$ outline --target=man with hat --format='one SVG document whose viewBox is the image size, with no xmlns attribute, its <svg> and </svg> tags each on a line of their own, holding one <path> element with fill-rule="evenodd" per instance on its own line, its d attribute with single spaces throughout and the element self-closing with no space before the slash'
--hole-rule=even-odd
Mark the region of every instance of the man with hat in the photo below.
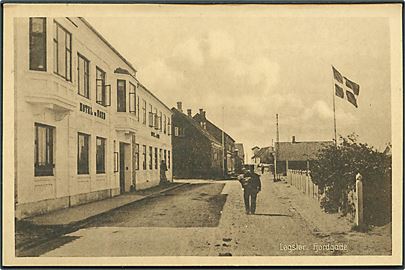
<svg viewBox="0 0 405 270">
<path fill-rule="evenodd" d="M 250 169 L 242 168 L 243 174 L 238 177 L 238 179 L 242 186 L 242 190 L 244 191 L 244 199 L 246 214 L 255 214 L 256 208 L 256 203 L 257 195 L 261 190 L 261 185 L 260 176 L 254 172 L 252 167 L 248 168 Z"/>
</svg>

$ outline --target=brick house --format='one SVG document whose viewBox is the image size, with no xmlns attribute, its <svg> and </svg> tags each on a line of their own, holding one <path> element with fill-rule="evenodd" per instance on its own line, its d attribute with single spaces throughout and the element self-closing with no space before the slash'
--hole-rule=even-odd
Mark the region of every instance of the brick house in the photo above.
<svg viewBox="0 0 405 270">
<path fill-rule="evenodd" d="M 172 115 L 173 130 L 172 134 L 173 156 L 173 176 L 176 178 L 214 178 L 221 177 L 223 172 L 222 165 L 222 146 L 220 142 L 206 130 L 201 127 L 198 122 L 195 121 L 191 115 L 191 110 L 189 110 L 187 115 L 183 113 L 181 102 L 178 102 L 178 108 L 172 108 L 173 116 Z"/>
<path fill-rule="evenodd" d="M 224 166 L 226 174 L 225 176 L 232 174 L 235 170 L 235 140 L 229 135 L 206 118 L 206 113 L 203 109 L 199 109 L 199 113 L 195 114 L 193 118 L 196 122 L 200 124 L 201 127 L 209 132 L 216 140 L 220 142 L 224 141 L 224 149 L 223 149 L 225 153 L 224 158 Z"/>
</svg>

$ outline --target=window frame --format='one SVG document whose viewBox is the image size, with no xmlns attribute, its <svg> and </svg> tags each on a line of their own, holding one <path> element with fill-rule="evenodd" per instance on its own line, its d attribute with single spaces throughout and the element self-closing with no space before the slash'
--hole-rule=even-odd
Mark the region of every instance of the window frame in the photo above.
<svg viewBox="0 0 405 270">
<path fill-rule="evenodd" d="M 146 145 L 142 145 L 143 150 L 142 155 L 143 153 L 143 165 L 142 163 L 143 170 L 147 170 L 147 155 L 146 150 L 147 152 L 147 147 Z"/>
<path fill-rule="evenodd" d="M 107 85 L 106 82 L 106 72 L 98 66 L 96 66 L 96 103 L 104 107 L 111 106 L 111 85 Z M 101 87 L 101 98 L 100 100 L 99 93 L 99 87 Z M 99 74 L 103 75 L 101 77 L 103 78 L 98 78 Z"/>
<path fill-rule="evenodd" d="M 151 146 L 149 146 L 149 170 L 152 170 L 153 168 L 153 147 Z"/>
<path fill-rule="evenodd" d="M 135 170 L 139 171 L 138 170 L 140 169 L 139 164 L 139 153 L 140 155 L 139 151 L 140 153 L 139 145 L 137 142 L 135 145 L 135 152 L 134 154 L 135 158 L 134 156 L 135 160 Z"/>
<path fill-rule="evenodd" d="M 78 133 L 77 139 L 78 137 L 77 144 L 77 174 L 80 175 L 89 175 L 90 173 L 90 159 L 91 135 L 85 133 L 79 132 Z M 87 171 L 85 170 L 81 171 L 80 162 L 80 150 L 79 148 L 80 136 L 82 136 L 85 138 L 87 138 Z"/>
<path fill-rule="evenodd" d="M 34 125 L 34 177 L 47 176 L 54 176 L 55 160 L 54 161 L 55 155 L 55 133 L 56 128 L 52 126 L 40 123 L 35 122 Z M 38 128 L 45 128 L 45 165 L 39 165 L 39 155 L 40 151 L 39 147 Z"/>
<path fill-rule="evenodd" d="M 117 80 L 117 112 L 126 112 L 126 80 L 118 79 Z M 122 94 L 123 100 L 123 105 L 121 101 L 120 103 L 119 94 L 119 90 L 120 92 L 119 83 L 122 82 L 123 82 L 123 96 Z"/>
<path fill-rule="evenodd" d="M 142 124 L 146 125 L 147 113 L 147 104 L 146 100 L 142 99 L 142 103 L 143 101 L 142 105 L 143 115 Z"/>
<path fill-rule="evenodd" d="M 56 27 L 56 31 L 52 34 L 54 34 L 53 39 L 54 49 L 55 51 L 55 42 L 56 44 L 56 56 L 54 60 L 55 61 L 56 59 L 56 68 L 54 65 L 54 73 L 59 76 L 63 78 L 68 82 L 72 82 L 72 34 L 65 28 L 55 20 L 54 21 L 54 27 Z M 64 75 L 60 73 L 59 72 L 59 41 L 58 32 L 59 34 L 58 28 L 61 28 L 62 30 L 65 34 L 65 42 L 64 46 L 65 52 L 64 51 L 65 57 L 64 61 L 65 67 L 65 73 Z M 67 36 L 69 36 L 69 47 L 68 49 L 67 42 Z M 67 66 L 68 61 L 66 60 L 69 60 L 69 71 L 68 68 L 68 64 Z M 69 53 L 69 59 L 68 56 L 68 51 Z M 55 34 L 56 32 L 56 36 L 55 38 Z"/>
<path fill-rule="evenodd" d="M 96 174 L 105 174 L 106 172 L 106 151 L 107 139 L 103 137 L 96 136 Z M 99 139 L 102 143 L 103 147 L 103 165 L 102 170 L 99 170 L 98 147 L 98 143 Z"/>
<path fill-rule="evenodd" d="M 158 148 L 157 147 L 153 148 L 155 149 L 155 150 L 154 154 L 155 152 L 154 158 L 155 162 L 154 166 L 156 171 L 158 168 Z"/>
<path fill-rule="evenodd" d="M 135 114 L 135 117 L 137 114 L 136 97 L 136 87 L 134 83 L 129 82 L 129 113 L 131 113 Z M 131 104 L 133 105 L 131 109 Z"/>
<path fill-rule="evenodd" d="M 38 71 L 47 71 L 47 18 L 45 17 L 30 17 L 29 20 L 29 70 Z M 34 37 L 43 39 L 42 42 L 43 49 L 44 51 L 42 56 L 44 61 L 44 67 L 42 68 L 38 67 L 34 68 L 33 57 L 33 51 L 35 47 L 35 43 L 34 45 L 33 42 Z M 32 21 L 35 19 L 39 19 L 43 20 L 43 29 L 41 33 L 36 33 L 31 30 L 33 30 Z"/>
<path fill-rule="evenodd" d="M 77 69 L 78 73 L 77 81 L 78 89 L 78 94 L 88 99 L 90 99 L 90 89 L 89 85 L 90 73 L 90 62 L 88 59 L 78 52 L 77 55 L 78 59 L 77 63 L 78 63 Z M 86 70 L 84 71 L 84 75 L 83 77 L 86 83 L 85 85 L 84 83 L 84 87 L 87 88 L 87 96 L 80 93 L 80 59 L 82 59 L 87 66 L 87 80 L 85 80 L 86 78 Z"/>
</svg>

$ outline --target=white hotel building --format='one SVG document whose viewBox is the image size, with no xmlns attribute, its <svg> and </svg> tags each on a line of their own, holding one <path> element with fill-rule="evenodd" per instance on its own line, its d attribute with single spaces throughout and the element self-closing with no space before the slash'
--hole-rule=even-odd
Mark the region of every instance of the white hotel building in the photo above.
<svg viewBox="0 0 405 270">
<path fill-rule="evenodd" d="M 42 213 L 56 209 L 69 207 L 91 201 L 110 197 L 134 190 L 143 189 L 160 184 L 160 163 L 165 159 L 167 168 L 166 179 L 172 180 L 171 110 L 137 80 L 136 71 L 130 63 L 126 60 L 83 18 L 37 18 L 19 18 L 14 20 L 15 138 L 15 197 L 16 217 L 21 218 Z"/>
</svg>

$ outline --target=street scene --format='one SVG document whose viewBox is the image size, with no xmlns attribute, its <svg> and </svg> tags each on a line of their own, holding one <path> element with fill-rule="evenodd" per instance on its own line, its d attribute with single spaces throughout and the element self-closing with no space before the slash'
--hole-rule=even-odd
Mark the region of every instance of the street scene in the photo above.
<svg viewBox="0 0 405 270">
<path fill-rule="evenodd" d="M 398 235 L 399 192 L 401 186 L 398 132 L 400 117 L 391 117 L 398 106 L 392 104 L 401 86 L 393 78 L 397 73 L 393 48 L 401 48 L 392 35 L 397 32 L 397 7 L 388 5 L 381 9 L 352 7 L 350 15 L 345 14 L 346 6 L 322 7 L 301 6 L 213 5 L 99 5 L 97 11 L 83 5 L 88 14 L 75 16 L 71 6 L 66 6 L 66 14 L 51 5 L 39 16 L 23 4 L 10 11 L 6 25 L 11 31 L 6 47 L 13 52 L 6 60 L 10 67 L 12 109 L 13 139 L 10 145 L 14 158 L 8 166 L 5 200 L 12 204 L 7 209 L 13 215 L 6 222 L 12 229 L 12 258 L 27 263 L 29 258 L 44 260 L 79 258 L 124 258 L 201 256 L 208 259 L 221 257 L 290 258 L 299 263 L 311 256 L 353 258 L 390 258 L 398 255 L 398 243 L 393 236 Z M 272 260 L 263 260 L 260 265 L 272 265 Z"/>
<path fill-rule="evenodd" d="M 149 197 L 101 214 L 82 223 L 82 214 L 65 211 L 64 215 L 70 215 L 74 223 L 68 223 L 60 220 L 60 213 L 34 218 L 30 222 L 49 228 L 35 240 L 38 244 L 32 245 L 32 239 L 21 239 L 22 246 L 16 248 L 20 256 L 81 257 L 86 249 L 86 256 L 94 257 L 115 256 L 291 256 L 320 255 L 325 256 L 348 255 L 363 255 L 372 253 L 388 255 L 391 251 L 390 230 L 387 226 L 379 228 L 367 234 L 350 231 L 350 224 L 336 215 L 331 216 L 314 207 L 314 202 L 284 182 L 273 182 L 271 173 L 266 172 L 262 177 L 262 189 L 257 198 L 258 205 L 256 215 L 246 215 L 242 210 L 244 206 L 240 184 L 236 181 L 195 180 L 180 181 L 167 191 L 156 193 Z M 32 230 L 28 234 L 33 237 Z"/>
</svg>

